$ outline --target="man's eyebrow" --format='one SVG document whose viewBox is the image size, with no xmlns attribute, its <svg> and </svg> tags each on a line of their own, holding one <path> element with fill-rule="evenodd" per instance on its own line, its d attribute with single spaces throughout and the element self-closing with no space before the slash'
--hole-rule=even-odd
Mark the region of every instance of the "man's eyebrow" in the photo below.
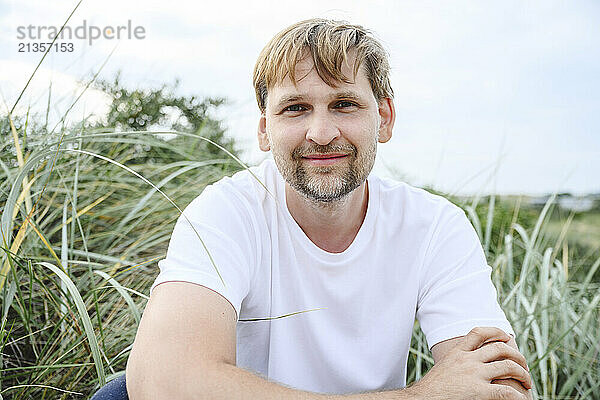
<svg viewBox="0 0 600 400">
<path fill-rule="evenodd" d="M 347 99 L 356 100 L 358 101 L 362 99 L 358 94 L 352 91 L 345 91 L 337 93 L 334 96 L 335 99 Z"/>
<path fill-rule="evenodd" d="M 306 98 L 305 97 L 301 95 L 289 95 L 282 97 L 279 101 L 276 106 L 276 110 L 287 104 L 290 103 L 298 101 L 302 101 Z"/>
</svg>

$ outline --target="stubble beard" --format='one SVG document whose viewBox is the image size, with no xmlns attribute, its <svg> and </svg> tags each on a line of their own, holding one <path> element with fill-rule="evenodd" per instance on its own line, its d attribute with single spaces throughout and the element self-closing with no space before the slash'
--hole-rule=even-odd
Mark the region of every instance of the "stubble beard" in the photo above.
<svg viewBox="0 0 600 400">
<path fill-rule="evenodd" d="M 354 190 L 364 183 L 373 167 L 376 155 L 377 141 L 377 136 L 369 147 L 360 152 L 353 144 L 341 144 L 315 145 L 295 148 L 290 156 L 273 150 L 273 156 L 276 164 L 285 181 L 293 188 L 310 200 L 322 204 L 336 202 L 344 199 Z M 348 154 L 347 159 L 338 164 L 329 166 L 311 166 L 301 157 L 312 153 L 326 154 L 331 153 L 339 153 Z"/>
</svg>

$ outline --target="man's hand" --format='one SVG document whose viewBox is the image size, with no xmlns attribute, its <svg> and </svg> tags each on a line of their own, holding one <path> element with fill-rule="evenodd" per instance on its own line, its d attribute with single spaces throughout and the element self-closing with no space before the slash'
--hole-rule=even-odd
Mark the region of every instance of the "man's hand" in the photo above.
<svg viewBox="0 0 600 400">
<path fill-rule="evenodd" d="M 458 400 L 477 399 L 484 400 L 505 399 L 526 400 L 531 399 L 528 392 L 532 384 L 525 358 L 514 348 L 506 344 L 512 339 L 509 335 L 497 328 L 475 328 L 464 337 L 459 339 L 457 345 L 450 349 L 419 382 L 413 385 L 412 389 L 424 398 L 431 399 L 454 399 Z"/>
</svg>

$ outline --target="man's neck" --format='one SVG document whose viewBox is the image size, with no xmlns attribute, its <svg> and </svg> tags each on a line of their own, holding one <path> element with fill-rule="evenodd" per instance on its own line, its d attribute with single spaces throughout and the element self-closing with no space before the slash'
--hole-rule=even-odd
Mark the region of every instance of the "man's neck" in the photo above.
<svg viewBox="0 0 600 400">
<path fill-rule="evenodd" d="M 285 190 L 287 206 L 291 215 L 310 240 L 321 249 L 333 253 L 340 253 L 349 247 L 358 233 L 366 215 L 368 203 L 368 185 L 366 180 L 362 185 L 340 200 L 332 202 L 318 202 L 310 200 L 292 188 L 289 184 L 285 183 Z"/>
</svg>

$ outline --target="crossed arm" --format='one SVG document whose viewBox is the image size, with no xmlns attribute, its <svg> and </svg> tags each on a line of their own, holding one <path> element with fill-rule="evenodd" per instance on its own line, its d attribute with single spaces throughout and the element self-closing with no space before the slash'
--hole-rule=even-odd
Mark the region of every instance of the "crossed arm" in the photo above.
<svg viewBox="0 0 600 400">
<path fill-rule="evenodd" d="M 269 399 L 376 400 L 396 399 L 401 400 L 515 399 L 525 400 L 529 398 L 526 390 L 532 385 L 523 356 L 516 349 L 513 338 L 496 328 L 477 328 L 464 337 L 449 340 L 432 347 L 435 365 L 423 379 L 406 389 L 348 395 L 324 395 L 292 389 L 269 381 L 252 373 L 236 367 L 235 344 L 236 314 L 231 304 L 215 292 L 198 285 L 182 282 L 166 282 L 156 287 L 146 308 L 128 361 L 126 375 L 130 400 L 189 399 Z"/>
</svg>

